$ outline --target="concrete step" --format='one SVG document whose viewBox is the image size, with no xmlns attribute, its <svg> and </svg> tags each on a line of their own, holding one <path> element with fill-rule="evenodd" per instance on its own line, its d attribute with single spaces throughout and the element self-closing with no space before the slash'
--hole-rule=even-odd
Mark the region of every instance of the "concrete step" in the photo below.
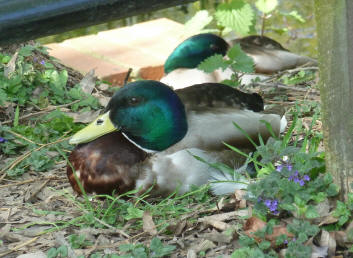
<svg viewBox="0 0 353 258">
<path fill-rule="evenodd" d="M 98 34 L 69 39 L 59 43 L 48 44 L 50 55 L 56 57 L 64 64 L 84 74 L 94 69 L 97 76 L 103 80 L 110 82 L 113 85 L 122 85 L 129 68 L 133 68 L 133 74 L 145 79 L 150 79 L 159 80 L 163 75 L 163 65 L 166 59 L 174 48 L 188 36 L 184 32 L 184 25 L 166 18 L 162 18 L 141 23 L 131 26 L 100 32 Z"/>
</svg>

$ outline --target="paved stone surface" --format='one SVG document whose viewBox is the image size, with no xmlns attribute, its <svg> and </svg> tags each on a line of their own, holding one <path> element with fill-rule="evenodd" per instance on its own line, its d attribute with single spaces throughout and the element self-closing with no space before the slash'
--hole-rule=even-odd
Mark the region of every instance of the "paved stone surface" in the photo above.
<svg viewBox="0 0 353 258">
<path fill-rule="evenodd" d="M 84 74 L 94 69 L 97 76 L 115 85 L 122 85 L 127 72 L 129 68 L 133 68 L 133 74 L 141 77 L 145 79 L 152 79 L 159 80 L 163 75 L 163 65 L 166 59 L 173 49 L 187 36 L 184 32 L 184 25 L 165 18 L 162 18 L 130 26 L 97 33 L 99 34 L 85 36 L 66 40 L 60 43 L 56 43 L 45 45 L 49 48 L 49 53 L 60 60 L 64 64 L 77 70 Z"/>
</svg>

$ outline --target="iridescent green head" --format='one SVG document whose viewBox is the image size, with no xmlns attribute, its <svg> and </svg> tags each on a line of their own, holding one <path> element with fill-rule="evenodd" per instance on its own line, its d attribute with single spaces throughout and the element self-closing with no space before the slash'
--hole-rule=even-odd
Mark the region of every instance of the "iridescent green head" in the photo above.
<svg viewBox="0 0 353 258">
<path fill-rule="evenodd" d="M 105 111 L 110 111 L 109 117 L 113 124 L 125 134 L 128 138 L 136 143 L 140 146 L 149 150 L 160 151 L 164 150 L 181 140 L 185 135 L 187 131 L 187 120 L 184 105 L 172 89 L 160 82 L 159 81 L 139 81 L 128 84 L 121 89 L 117 91 L 111 99 Z"/>
<path fill-rule="evenodd" d="M 208 33 L 203 34 L 199 34 L 191 37 L 182 42 L 180 45 L 178 45 L 170 55 L 164 65 L 164 70 L 166 74 L 176 69 L 181 68 L 195 68 L 205 59 L 213 55 L 218 54 L 225 55 L 229 46 L 225 40 L 218 36 Z"/>
</svg>

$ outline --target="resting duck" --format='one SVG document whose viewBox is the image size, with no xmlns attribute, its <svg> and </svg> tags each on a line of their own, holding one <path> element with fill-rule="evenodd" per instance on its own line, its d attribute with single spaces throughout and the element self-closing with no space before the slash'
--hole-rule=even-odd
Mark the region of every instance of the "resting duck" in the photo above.
<svg viewBox="0 0 353 258">
<path fill-rule="evenodd" d="M 72 137 L 70 143 L 79 144 L 71 153 L 69 157 L 70 163 L 67 167 L 67 174 L 73 189 L 79 193 L 82 192 L 75 178 L 72 167 L 85 191 L 89 193 L 110 194 L 114 191 L 120 194 L 133 189 L 138 189 L 143 192 L 152 187 L 151 195 L 167 195 L 177 190 L 180 194 L 189 191 L 191 185 L 201 185 L 207 183 L 210 178 L 217 177 L 219 171 L 196 159 L 193 155 L 197 156 L 211 163 L 231 161 L 240 157 L 232 157 L 236 153 L 228 150 L 222 142 L 226 142 L 235 146 L 245 148 L 252 147 L 247 138 L 234 126 L 233 121 L 243 128 L 252 139 L 258 139 L 259 133 L 265 141 L 270 135 L 265 125 L 261 120 L 266 120 L 271 124 L 274 132 L 278 134 L 280 130 L 280 116 L 275 114 L 263 114 L 263 99 L 257 94 L 247 94 L 225 85 L 214 83 L 201 84 L 175 91 L 163 83 L 156 81 L 137 81 L 128 84 L 115 93 L 106 107 L 105 113 Z"/>
<path fill-rule="evenodd" d="M 204 60 L 212 55 L 219 54 L 224 56 L 229 48 L 235 44 L 240 44 L 243 51 L 253 59 L 255 65 L 254 70 L 255 74 L 244 74 L 241 78 L 241 83 L 247 85 L 257 77 L 264 79 L 269 77 L 263 74 L 271 74 L 283 70 L 289 69 L 306 64 L 317 65 L 316 61 L 308 57 L 298 55 L 290 52 L 279 43 L 265 36 L 250 36 L 230 41 L 229 44 L 219 36 L 209 33 L 195 35 L 187 39 L 177 46 L 167 59 L 164 65 L 165 76 L 160 81 L 177 89 L 183 88 L 195 84 L 209 82 L 219 82 L 231 78 L 233 71 L 230 69 L 223 70 L 219 69 L 209 74 L 197 69 L 197 66 Z"/>
</svg>

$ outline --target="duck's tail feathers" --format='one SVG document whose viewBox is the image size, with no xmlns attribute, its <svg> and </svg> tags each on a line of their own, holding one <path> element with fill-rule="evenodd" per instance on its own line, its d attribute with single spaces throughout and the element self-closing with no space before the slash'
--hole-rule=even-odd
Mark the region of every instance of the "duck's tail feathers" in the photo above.
<svg viewBox="0 0 353 258">
<path fill-rule="evenodd" d="M 283 115 L 280 121 L 280 133 L 283 133 L 284 132 L 286 128 L 288 123 L 286 118 L 285 115 Z"/>
</svg>

